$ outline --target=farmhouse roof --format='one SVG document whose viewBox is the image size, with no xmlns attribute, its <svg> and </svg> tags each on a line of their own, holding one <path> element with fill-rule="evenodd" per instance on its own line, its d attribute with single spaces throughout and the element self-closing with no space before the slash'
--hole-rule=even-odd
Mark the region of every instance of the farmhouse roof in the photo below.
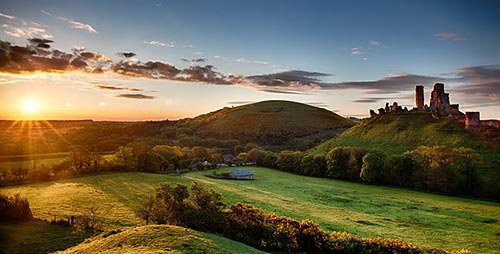
<svg viewBox="0 0 500 254">
<path fill-rule="evenodd" d="M 236 169 L 234 169 L 229 172 L 234 175 L 236 177 L 246 176 L 250 176 L 253 175 L 253 172 L 250 170 Z"/>
</svg>

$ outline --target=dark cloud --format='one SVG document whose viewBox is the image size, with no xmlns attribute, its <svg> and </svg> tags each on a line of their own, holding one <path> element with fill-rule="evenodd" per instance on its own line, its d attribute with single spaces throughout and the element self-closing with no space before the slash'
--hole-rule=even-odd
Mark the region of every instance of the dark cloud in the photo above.
<svg viewBox="0 0 500 254">
<path fill-rule="evenodd" d="M 136 56 L 136 54 L 132 52 L 117 52 L 116 55 L 120 57 L 128 58 L 132 58 L 132 57 Z"/>
<path fill-rule="evenodd" d="M 386 98 L 361 98 L 363 99 L 358 99 L 353 101 L 353 102 L 364 103 L 372 103 L 377 102 L 382 100 L 386 100 Z"/>
<path fill-rule="evenodd" d="M 138 99 L 153 99 L 157 98 L 155 96 L 151 96 L 142 94 L 119 94 L 114 96 L 114 97 L 121 98 Z"/>
<path fill-rule="evenodd" d="M 297 91 L 286 90 L 272 89 L 261 89 L 259 90 L 265 92 L 270 93 L 287 94 L 305 94 L 305 93 Z"/>
<path fill-rule="evenodd" d="M 373 81 L 364 81 L 342 82 L 328 85 L 331 89 L 356 89 L 367 90 L 367 93 L 376 94 L 397 93 L 403 91 L 410 91 L 414 90 L 416 85 L 420 85 L 431 84 L 438 82 L 443 82 L 448 79 L 438 77 L 410 74 L 404 73 L 396 76 L 392 76 L 386 77 Z"/>
<path fill-rule="evenodd" d="M 189 68 L 185 69 L 176 76 L 175 80 L 184 81 L 199 82 L 215 84 L 225 84 L 227 85 L 234 84 L 234 81 L 231 76 L 226 76 L 218 72 L 214 71 L 214 66 L 210 65 L 204 66 L 190 66 Z"/>
<path fill-rule="evenodd" d="M 28 40 L 34 47 L 47 49 L 51 47 L 48 43 L 53 43 L 53 41 L 48 39 L 34 38 L 30 38 L 32 39 L 28 39 Z"/>
<path fill-rule="evenodd" d="M 208 61 L 209 60 L 205 58 L 191 59 L 191 60 L 184 58 L 180 59 L 185 62 L 192 63 L 203 63 Z"/>
<path fill-rule="evenodd" d="M 465 108 L 469 107 L 492 106 L 500 106 L 500 65 L 491 65 L 487 66 L 475 66 L 460 68 L 456 70 L 457 81 L 458 81 L 464 84 L 450 88 L 450 92 L 456 93 L 462 96 L 465 103 L 462 103 Z"/>
<path fill-rule="evenodd" d="M 490 65 L 486 66 L 478 66 L 466 67 L 457 69 L 456 73 L 459 77 L 459 80 L 470 83 L 482 83 L 494 81 L 500 81 L 500 65 Z"/>
<path fill-rule="evenodd" d="M 231 102 L 227 102 L 226 104 L 233 105 L 241 105 L 253 103 L 256 101 L 229 101 Z"/>
<path fill-rule="evenodd" d="M 116 73 L 128 76 L 144 77 L 148 78 L 163 79 L 175 79 L 176 75 L 180 73 L 181 71 L 171 64 L 159 61 L 149 61 L 145 63 L 137 62 L 119 61 L 121 62 L 114 63 L 111 68 Z"/>
<path fill-rule="evenodd" d="M 130 91 L 143 91 L 143 89 L 138 88 L 134 88 L 124 87 L 117 85 L 116 86 L 110 85 L 96 84 L 95 87 L 99 89 L 106 90 L 113 90 Z"/>
<path fill-rule="evenodd" d="M 318 72 L 312 72 L 297 70 L 292 70 L 278 73 L 261 75 L 247 76 L 246 78 L 250 81 L 256 84 L 261 86 L 280 87 L 302 86 L 306 87 L 321 86 L 327 84 L 322 82 L 322 78 L 329 76 L 331 74 L 327 74 Z"/>
</svg>

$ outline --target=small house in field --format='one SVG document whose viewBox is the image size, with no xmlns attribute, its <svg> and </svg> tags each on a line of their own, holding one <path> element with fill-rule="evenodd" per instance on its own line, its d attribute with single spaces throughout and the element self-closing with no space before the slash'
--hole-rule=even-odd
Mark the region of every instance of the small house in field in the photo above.
<svg viewBox="0 0 500 254">
<path fill-rule="evenodd" d="M 254 175 L 252 171 L 250 170 L 234 169 L 228 172 L 228 176 L 233 179 L 246 180 L 252 180 L 254 179 Z"/>
</svg>

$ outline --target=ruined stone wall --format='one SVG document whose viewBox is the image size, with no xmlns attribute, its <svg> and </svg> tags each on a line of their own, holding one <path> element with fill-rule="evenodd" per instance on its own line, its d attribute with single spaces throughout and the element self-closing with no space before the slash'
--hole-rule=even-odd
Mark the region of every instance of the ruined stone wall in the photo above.
<svg viewBox="0 0 500 254">
<path fill-rule="evenodd" d="M 468 130 L 473 130 L 479 127 L 480 125 L 480 113 L 478 112 L 466 112 L 465 121 L 465 128 Z"/>
</svg>

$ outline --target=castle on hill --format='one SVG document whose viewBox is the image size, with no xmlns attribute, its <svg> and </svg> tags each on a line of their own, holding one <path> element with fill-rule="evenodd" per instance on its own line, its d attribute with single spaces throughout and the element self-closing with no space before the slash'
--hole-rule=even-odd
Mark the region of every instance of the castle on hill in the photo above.
<svg viewBox="0 0 500 254">
<path fill-rule="evenodd" d="M 431 93 L 429 105 L 424 104 L 424 87 L 421 85 L 417 85 L 415 91 L 415 95 L 416 107 L 411 110 L 416 110 L 425 111 L 431 113 L 434 118 L 446 117 L 456 119 L 457 121 L 464 122 L 466 130 L 474 130 L 481 126 L 486 125 L 498 128 L 500 128 L 500 120 L 480 120 L 480 112 L 466 112 L 465 114 L 459 111 L 459 104 L 450 104 L 449 93 L 446 93 L 444 89 L 444 84 L 435 82 L 433 90 Z M 378 109 L 378 114 L 374 111 L 370 109 L 370 116 L 373 116 L 393 112 L 408 112 L 409 110 L 398 105 L 396 101 L 392 105 L 386 104 L 385 108 Z"/>
</svg>

